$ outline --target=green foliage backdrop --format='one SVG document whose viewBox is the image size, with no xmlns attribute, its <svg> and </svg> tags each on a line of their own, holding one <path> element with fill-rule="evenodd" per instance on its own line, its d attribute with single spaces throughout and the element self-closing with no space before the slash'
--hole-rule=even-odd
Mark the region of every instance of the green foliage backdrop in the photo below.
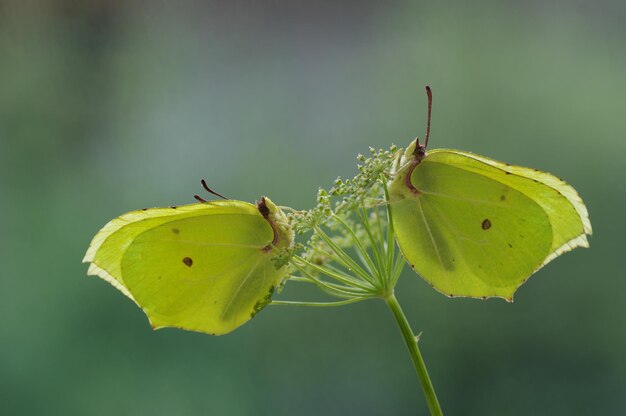
<svg viewBox="0 0 626 416">
<path fill-rule="evenodd" d="M 426 413 L 423 397 L 393 319 L 382 302 L 366 302 L 334 310 L 266 308 L 249 324 L 222 338 L 165 329 L 153 333 L 141 311 L 102 280 L 85 276 L 86 266 L 80 263 L 92 235 L 108 220 L 130 209 L 192 202 L 202 176 L 220 193 L 249 202 L 266 193 L 277 203 L 303 209 L 312 206 L 318 186 L 355 174 L 356 155 L 371 146 L 406 145 L 416 134 L 424 135 L 425 114 L 424 84 L 434 88 L 432 147 L 461 148 L 513 163 L 551 171 L 577 187 L 589 208 L 594 229 L 590 249 L 567 254 L 540 271 L 516 295 L 515 303 L 444 298 L 407 269 L 400 282 L 398 295 L 416 331 L 423 331 L 421 346 L 445 413 L 452 415 L 619 414 L 626 412 L 626 357 L 624 251 L 626 196 L 626 116 L 625 3 L 605 0 L 590 5 L 580 1 L 518 2 L 303 2 L 147 2 L 75 1 L 23 2 L 0 2 L 0 413 L 14 415 L 213 414 L 236 415 L 410 415 Z"/>
</svg>

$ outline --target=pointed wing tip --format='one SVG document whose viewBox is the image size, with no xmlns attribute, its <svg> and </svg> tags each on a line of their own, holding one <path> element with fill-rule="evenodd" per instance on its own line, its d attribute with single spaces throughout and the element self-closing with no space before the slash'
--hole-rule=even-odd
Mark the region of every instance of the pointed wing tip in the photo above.
<svg viewBox="0 0 626 416">
<path fill-rule="evenodd" d="M 90 247 L 85 254 L 82 260 L 82 263 L 89 263 L 93 261 L 94 257 L 94 253 L 92 253 L 91 247 Z"/>
<path fill-rule="evenodd" d="M 186 327 L 179 325 L 168 323 L 164 321 L 160 321 L 156 318 L 151 316 L 142 308 L 142 310 L 146 316 L 148 320 L 150 326 L 153 331 L 156 331 L 167 328 L 171 328 L 180 330 L 193 332 L 200 333 L 213 336 L 217 336 L 224 335 L 233 331 L 221 332 L 211 332 L 208 330 L 197 328 Z"/>
<path fill-rule="evenodd" d="M 106 281 L 129 298 L 136 304 L 139 305 L 130 292 L 123 283 L 114 277 L 105 270 L 96 265 L 95 263 L 91 262 L 89 267 L 87 271 L 87 276 L 96 276 Z"/>
<path fill-rule="evenodd" d="M 83 260 L 83 263 L 89 263 L 89 266 L 87 270 L 87 275 L 90 276 L 97 276 L 102 278 L 106 280 L 103 276 L 100 275 L 100 270 L 103 270 L 99 268 L 92 262 Z"/>
<path fill-rule="evenodd" d="M 153 323 L 150 319 L 150 317 L 148 317 L 149 324 L 151 328 L 153 331 L 157 331 L 159 330 L 168 327 L 165 325 L 161 325 Z"/>
<path fill-rule="evenodd" d="M 587 238 L 588 233 L 583 232 L 579 235 L 573 238 L 549 254 L 544 260 L 533 272 L 534 273 L 559 256 L 576 248 L 589 248 L 589 242 Z"/>
</svg>

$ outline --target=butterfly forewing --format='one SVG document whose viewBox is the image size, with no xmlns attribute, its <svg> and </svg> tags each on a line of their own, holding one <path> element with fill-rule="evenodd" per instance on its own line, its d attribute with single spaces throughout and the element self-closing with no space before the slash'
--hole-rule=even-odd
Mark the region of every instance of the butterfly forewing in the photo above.
<svg viewBox="0 0 626 416">
<path fill-rule="evenodd" d="M 538 268 L 550 253 L 553 240 L 550 218 L 541 205 L 534 200 L 510 185 L 468 169 L 447 157 L 442 158 L 435 153 L 424 158 L 413 170 L 410 181 L 416 192 L 409 192 L 392 202 L 394 229 L 401 249 L 416 271 L 440 291 L 448 295 L 480 297 L 498 296 L 510 299 L 517 288 Z"/>
<path fill-rule="evenodd" d="M 586 234 L 591 234 L 591 228 L 586 207 L 574 188 L 555 176 L 548 173 L 528 168 L 503 163 L 467 152 L 437 150 L 429 154 L 429 159 L 451 164 L 461 167 L 465 170 L 489 177 L 523 193 L 541 206 L 549 217 L 553 232 L 552 250 L 556 251 L 571 241 L 577 246 L 588 247 Z"/>
</svg>

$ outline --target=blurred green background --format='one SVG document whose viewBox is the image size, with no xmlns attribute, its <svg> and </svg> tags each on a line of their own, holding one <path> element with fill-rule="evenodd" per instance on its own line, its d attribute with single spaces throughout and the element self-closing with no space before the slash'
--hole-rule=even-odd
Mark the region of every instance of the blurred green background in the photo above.
<svg viewBox="0 0 626 416">
<path fill-rule="evenodd" d="M 287 1 L 242 2 L 92 1 L 0 1 L 0 392 L 0 412 L 4 415 L 352 415 L 426 415 L 425 401 L 394 321 L 382 302 L 371 301 L 335 309 L 269 308 L 231 335 L 215 337 L 169 329 L 153 332 L 139 309 L 106 282 L 85 275 L 87 267 L 80 262 L 91 238 L 106 221 L 131 209 L 193 202 L 203 176 L 219 193 L 250 202 L 265 194 L 282 205 L 311 208 L 318 186 L 329 186 L 335 177 L 355 175 L 356 155 L 371 146 L 405 145 L 425 130 L 425 83 L 435 91 L 431 147 L 457 148 L 555 173 L 575 186 L 588 204 L 595 233 L 589 250 L 576 250 L 548 265 L 519 290 L 514 303 L 445 298 L 407 269 L 396 292 L 415 330 L 424 332 L 420 344 L 445 413 L 449 415 L 577 415 L 626 413 L 625 249 L 626 171 L 626 3 L 618 1 L 443 2 Z"/>
</svg>

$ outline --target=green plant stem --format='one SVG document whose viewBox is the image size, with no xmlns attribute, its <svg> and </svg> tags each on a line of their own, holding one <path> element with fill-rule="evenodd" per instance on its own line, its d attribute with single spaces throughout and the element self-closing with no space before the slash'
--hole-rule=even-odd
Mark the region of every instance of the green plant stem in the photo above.
<svg viewBox="0 0 626 416">
<path fill-rule="evenodd" d="M 434 389 L 424 362 L 419 349 L 417 340 L 394 294 L 392 293 L 384 299 L 391 310 L 395 318 L 401 332 L 406 345 L 421 383 L 422 388 L 425 395 L 430 412 L 432 416 L 442 416 L 443 414 Z"/>
<path fill-rule="evenodd" d="M 315 307 L 333 307 L 347 305 L 368 299 L 363 297 L 355 297 L 357 298 L 348 299 L 343 301 L 327 302 L 312 302 L 290 301 L 282 301 L 274 300 L 268 305 L 283 306 L 292 306 Z"/>
</svg>

